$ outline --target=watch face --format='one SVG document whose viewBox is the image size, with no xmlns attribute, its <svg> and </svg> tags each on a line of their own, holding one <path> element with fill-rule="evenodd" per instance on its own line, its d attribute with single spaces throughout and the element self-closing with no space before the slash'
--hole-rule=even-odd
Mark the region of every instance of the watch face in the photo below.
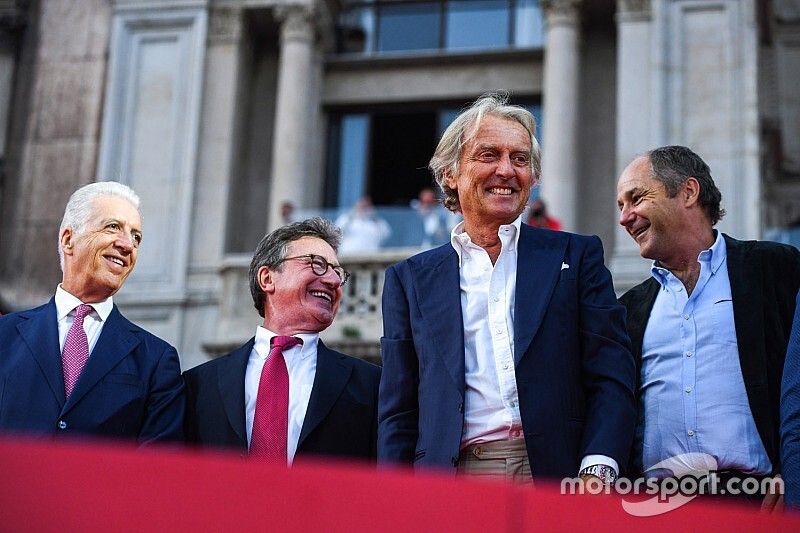
<svg viewBox="0 0 800 533">
<path fill-rule="evenodd" d="M 584 469 L 579 473 L 582 475 L 591 475 L 599 478 L 605 483 L 612 483 L 616 480 L 616 475 L 614 471 L 610 466 L 604 465 L 593 465 Z"/>
</svg>

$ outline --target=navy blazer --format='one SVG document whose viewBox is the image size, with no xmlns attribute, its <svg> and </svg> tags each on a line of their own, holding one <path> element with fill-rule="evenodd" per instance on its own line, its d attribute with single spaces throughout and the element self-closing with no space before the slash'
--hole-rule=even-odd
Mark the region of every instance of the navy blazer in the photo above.
<svg viewBox="0 0 800 533">
<path fill-rule="evenodd" d="M 800 251 L 790 246 L 770 242 L 740 241 L 723 234 L 726 243 L 727 263 L 733 303 L 734 322 L 741 369 L 748 400 L 755 424 L 775 473 L 781 473 L 779 447 L 779 411 L 781 379 L 795 305 L 794 299 L 800 285 Z M 632 341 L 634 359 L 637 366 L 637 385 L 641 368 L 643 337 L 661 284 L 651 277 L 624 294 L 619 300 L 627 307 L 627 329 Z M 637 433 L 632 454 L 632 470 L 634 474 L 642 472 L 642 428 L 644 413 L 640 412 Z"/>
<path fill-rule="evenodd" d="M 376 451 L 377 415 L 377 394 L 380 377 L 380 367 L 329 349 L 320 339 L 317 346 L 317 360 L 315 377 L 297 448 L 295 462 L 303 457 L 317 455 L 374 459 Z M 244 387 L 246 366 L 256 339 L 252 338 L 247 343 L 227 355 L 200 365 L 185 372 L 187 388 L 187 412 L 185 430 L 187 442 L 205 447 L 230 448 L 246 454 L 248 447 L 246 428 Z"/>
<path fill-rule="evenodd" d="M 0 432 L 47 436 L 84 435 L 135 440 L 142 444 L 165 440 L 181 441 L 185 401 L 178 355 L 173 347 L 124 318 L 115 305 L 103 326 L 101 333 L 68 401 L 65 396 L 55 301 L 51 299 L 49 303 L 34 309 L 11 314 L 0 318 Z"/>
<path fill-rule="evenodd" d="M 783 376 L 781 402 L 781 455 L 783 467 L 783 477 L 785 484 L 785 504 L 794 508 L 800 508 L 800 290 L 797 294 L 794 319 L 787 350 Z"/>
<path fill-rule="evenodd" d="M 525 441 L 534 477 L 576 477 L 581 459 L 589 453 L 610 456 L 625 468 L 635 425 L 634 389 L 635 375 L 629 340 L 624 330 L 625 310 L 616 300 L 610 274 L 603 264 L 602 244 L 598 238 L 534 228 L 523 224 L 519 235 L 514 320 L 514 346 L 515 372 Z M 378 460 L 439 468 L 455 473 L 464 423 L 465 355 L 458 256 L 450 243 L 407 259 L 387 269 L 383 295 L 384 336 L 381 340 L 383 371 L 380 392 L 378 446 Z"/>
</svg>

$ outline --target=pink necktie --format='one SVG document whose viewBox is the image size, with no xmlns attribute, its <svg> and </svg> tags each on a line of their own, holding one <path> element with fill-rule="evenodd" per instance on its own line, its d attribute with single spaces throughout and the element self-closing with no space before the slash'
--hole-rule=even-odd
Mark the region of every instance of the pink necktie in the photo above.
<svg viewBox="0 0 800 533">
<path fill-rule="evenodd" d="M 283 464 L 287 463 L 288 406 L 289 402 L 289 379 L 283 351 L 303 342 L 300 338 L 288 336 L 275 336 L 271 343 L 272 348 L 262 369 L 257 396 L 251 437 L 250 456 L 259 459 L 279 461 Z"/>
<path fill-rule="evenodd" d="M 69 398 L 89 356 L 88 340 L 83 326 L 85 317 L 94 310 L 92 307 L 86 304 L 82 304 L 76 307 L 73 322 L 67 334 L 62 355 L 62 360 L 65 390 L 65 398 Z"/>
</svg>

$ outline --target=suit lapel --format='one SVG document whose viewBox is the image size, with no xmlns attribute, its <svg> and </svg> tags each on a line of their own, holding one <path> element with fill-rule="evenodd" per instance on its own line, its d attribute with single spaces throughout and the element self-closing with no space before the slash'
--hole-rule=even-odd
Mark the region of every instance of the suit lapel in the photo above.
<svg viewBox="0 0 800 533">
<path fill-rule="evenodd" d="M 122 316 L 115 304 L 102 329 L 100 335 L 67 403 L 64 407 L 64 413 L 68 410 L 84 396 L 113 368 L 133 351 L 141 341 L 134 333 L 138 328 Z"/>
<path fill-rule="evenodd" d="M 742 243 L 723 234 L 726 242 L 727 262 L 734 314 L 734 319 L 737 341 L 745 381 L 756 376 L 750 372 L 757 372 L 759 368 L 752 368 L 751 362 L 761 362 L 763 358 L 763 342 L 756 336 L 764 330 L 760 289 L 761 285 L 752 281 L 761 279 L 757 269 L 761 266 L 745 260 Z"/>
<path fill-rule="evenodd" d="M 45 377 L 50 389 L 60 405 L 64 406 L 65 396 L 63 372 L 58 335 L 57 314 L 54 298 L 49 303 L 37 309 L 28 311 L 28 319 L 17 326 L 18 331 L 30 350 L 31 355 L 36 361 Z"/>
<path fill-rule="evenodd" d="M 346 386 L 352 371 L 352 362 L 341 355 L 327 348 L 320 339 L 317 345 L 317 357 L 315 377 L 308 406 L 299 438 L 297 449 L 299 450 L 307 436 L 313 431 L 328 414 Z"/>
<path fill-rule="evenodd" d="M 514 326 L 515 350 L 514 354 L 515 364 L 519 363 L 539 329 L 556 284 L 560 276 L 567 240 L 556 233 L 550 238 L 543 238 L 539 232 L 523 224 L 518 243 L 517 271 L 514 318 Z M 573 269 L 578 265 L 572 265 Z"/>
<path fill-rule="evenodd" d="M 455 385 L 462 395 L 465 389 L 465 362 L 463 320 L 461 311 L 460 282 L 458 255 L 449 243 L 439 248 L 422 263 L 411 263 L 416 283 L 416 297 L 423 320 L 428 329 L 428 341 L 434 344 L 435 351 L 442 359 Z"/>
<path fill-rule="evenodd" d="M 239 444 L 247 450 L 247 444 L 245 406 L 244 392 L 246 367 L 256 339 L 252 337 L 247 343 L 230 354 L 224 365 L 220 364 L 218 371 L 218 389 L 229 424 L 234 430 L 239 440 Z"/>
<path fill-rule="evenodd" d="M 640 368 L 641 362 L 644 333 L 660 287 L 659 283 L 655 279 L 651 277 L 641 285 L 633 289 L 634 293 L 631 296 L 631 302 L 627 310 L 627 317 L 626 324 L 631 341 L 637 368 Z"/>
<path fill-rule="evenodd" d="M 753 416 L 761 435 L 770 435 L 772 431 L 767 429 L 771 410 L 768 398 L 764 391 L 768 390 L 767 363 L 764 335 L 765 330 L 763 311 L 762 281 L 761 264 L 752 258 L 748 258 L 745 244 L 722 234 L 726 242 L 727 262 L 731 291 L 735 327 L 741 370 Z M 773 455 L 771 450 L 767 452 Z"/>
</svg>

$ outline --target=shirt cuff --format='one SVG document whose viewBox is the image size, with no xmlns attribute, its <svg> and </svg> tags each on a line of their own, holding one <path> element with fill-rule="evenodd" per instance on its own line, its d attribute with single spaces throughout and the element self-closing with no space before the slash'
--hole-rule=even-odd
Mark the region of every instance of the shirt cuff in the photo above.
<svg viewBox="0 0 800 533">
<path fill-rule="evenodd" d="M 585 468 L 591 466 L 600 464 L 605 465 L 611 467 L 614 471 L 616 475 L 619 475 L 619 469 L 617 461 L 610 457 L 603 455 L 596 454 L 585 456 L 582 461 L 579 468 L 579 472 Z"/>
</svg>

